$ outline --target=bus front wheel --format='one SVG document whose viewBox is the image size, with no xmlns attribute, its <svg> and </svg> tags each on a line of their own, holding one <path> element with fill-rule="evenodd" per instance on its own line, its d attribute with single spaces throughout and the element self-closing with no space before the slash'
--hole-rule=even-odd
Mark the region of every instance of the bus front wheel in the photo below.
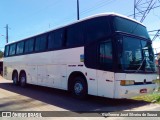
<svg viewBox="0 0 160 120">
<path fill-rule="evenodd" d="M 72 91 L 73 96 L 79 99 L 83 99 L 86 98 L 87 94 L 87 85 L 84 78 L 82 77 L 75 77 L 73 81 L 72 87 L 71 91 Z"/>
<path fill-rule="evenodd" d="M 26 75 L 23 71 L 20 75 L 20 86 L 22 87 L 26 87 Z"/>
</svg>

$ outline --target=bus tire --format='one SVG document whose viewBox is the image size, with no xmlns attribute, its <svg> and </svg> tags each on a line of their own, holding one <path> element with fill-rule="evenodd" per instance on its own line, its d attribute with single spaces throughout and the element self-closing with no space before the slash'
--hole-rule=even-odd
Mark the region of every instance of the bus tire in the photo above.
<svg viewBox="0 0 160 120">
<path fill-rule="evenodd" d="M 14 85 L 18 85 L 19 83 L 18 79 L 18 75 L 17 71 L 14 71 L 12 77 L 13 83 Z"/>
<path fill-rule="evenodd" d="M 20 78 L 19 82 L 20 80 L 20 86 L 22 87 L 26 87 L 27 84 L 26 83 L 27 78 L 26 77 L 26 73 L 25 72 L 21 72 L 20 75 L 19 80 Z"/>
<path fill-rule="evenodd" d="M 73 81 L 73 83 L 71 87 L 71 89 L 72 95 L 76 98 L 81 99 L 85 99 L 87 95 L 87 85 L 84 78 L 82 77 L 75 77 Z"/>
</svg>

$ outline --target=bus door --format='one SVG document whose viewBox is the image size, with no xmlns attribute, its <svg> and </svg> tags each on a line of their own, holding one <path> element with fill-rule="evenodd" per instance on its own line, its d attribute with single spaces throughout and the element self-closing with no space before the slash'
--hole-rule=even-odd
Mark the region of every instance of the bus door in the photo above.
<svg viewBox="0 0 160 120">
<path fill-rule="evenodd" d="M 98 67 L 99 67 L 97 71 L 98 87 L 98 96 L 111 97 L 112 99 L 114 92 L 114 72 L 110 72 L 113 70 L 113 60 L 112 51 L 113 53 L 112 48 L 112 43 L 110 39 L 107 40 L 99 43 L 99 47 L 98 64 L 99 64 Z"/>
</svg>

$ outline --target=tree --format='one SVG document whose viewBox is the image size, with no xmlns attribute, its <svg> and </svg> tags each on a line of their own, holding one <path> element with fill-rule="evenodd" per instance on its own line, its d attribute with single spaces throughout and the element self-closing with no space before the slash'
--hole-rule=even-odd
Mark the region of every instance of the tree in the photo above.
<svg viewBox="0 0 160 120">
<path fill-rule="evenodd" d="M 3 56 L 3 53 L 0 49 L 0 58 L 4 57 Z"/>
</svg>

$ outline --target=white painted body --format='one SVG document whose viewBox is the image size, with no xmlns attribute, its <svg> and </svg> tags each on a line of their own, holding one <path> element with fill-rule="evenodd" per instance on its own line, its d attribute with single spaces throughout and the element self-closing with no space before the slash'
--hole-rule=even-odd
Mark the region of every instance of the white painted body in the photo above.
<svg viewBox="0 0 160 120">
<path fill-rule="evenodd" d="M 140 95 L 140 89 L 146 88 L 148 92 L 148 93 L 153 92 L 154 88 L 155 88 L 155 84 L 143 85 L 121 86 L 120 84 L 120 80 L 133 80 L 141 82 L 145 79 L 148 81 L 151 81 L 156 78 L 156 75 L 150 74 L 142 74 L 134 73 L 136 74 L 116 73 L 112 72 L 93 69 L 86 68 L 83 62 L 80 61 L 80 55 L 84 55 L 84 47 L 77 47 L 79 48 L 66 49 L 62 50 L 45 52 L 39 53 L 30 54 L 4 58 L 4 71 L 8 74 L 4 74 L 5 79 L 12 79 L 12 76 L 13 70 L 17 70 L 19 75 L 21 70 L 25 70 L 27 78 L 27 83 L 32 84 L 49 87 L 61 89 L 66 90 L 68 90 L 68 79 L 71 73 L 75 71 L 79 71 L 83 73 L 85 76 L 87 81 L 88 87 L 88 94 L 97 96 L 101 96 L 111 98 L 129 98 L 138 95 Z M 126 90 L 128 90 L 128 92 L 126 95 Z M 82 66 L 77 66 L 80 65 Z"/>
</svg>

